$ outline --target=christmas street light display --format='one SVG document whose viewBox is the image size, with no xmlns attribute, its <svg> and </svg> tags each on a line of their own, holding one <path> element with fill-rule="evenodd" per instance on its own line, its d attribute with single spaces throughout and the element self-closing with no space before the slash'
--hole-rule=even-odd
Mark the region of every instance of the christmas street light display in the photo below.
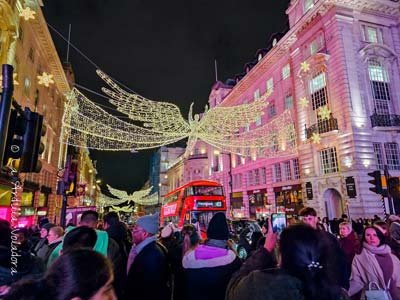
<svg viewBox="0 0 400 300">
<path fill-rule="evenodd" d="M 68 102 L 63 119 L 63 124 L 66 130 L 62 138 L 63 142 L 76 146 L 102 150 L 125 151 L 139 150 L 160 147 L 188 137 L 186 156 L 193 150 L 197 140 L 201 140 L 220 149 L 245 155 L 255 148 L 265 150 L 264 156 L 271 156 L 282 155 L 282 152 L 295 152 L 295 132 L 292 118 L 290 112 L 286 111 L 269 122 L 261 126 L 252 126 L 250 131 L 245 129 L 248 124 L 255 124 L 262 116 L 268 104 L 267 99 L 270 93 L 266 93 L 264 96 L 250 103 L 230 107 L 221 105 L 210 109 L 206 108 L 201 117 L 197 114 L 193 116 L 193 103 L 190 108 L 188 120 L 184 119 L 178 107 L 172 103 L 151 101 L 135 93 L 125 91 L 103 72 L 98 69 L 97 74 L 107 83 L 110 88 L 102 88 L 103 92 L 110 97 L 109 101 L 120 112 L 128 116 L 130 121 L 123 121 L 107 112 L 84 96 L 79 90 L 75 89 L 68 95 Z M 290 142 L 291 147 L 284 147 Z"/>
<path fill-rule="evenodd" d="M 108 188 L 111 194 L 119 199 L 126 201 L 133 201 L 135 202 L 149 195 L 152 189 L 152 187 L 148 188 L 148 189 L 136 191 L 129 195 L 126 191 L 120 190 L 113 188 L 109 185 L 107 185 Z"/>
<path fill-rule="evenodd" d="M 140 199 L 136 200 L 135 203 L 138 204 L 145 206 L 148 206 L 155 205 L 159 204 L 159 196 L 158 192 L 156 192 Z"/>
</svg>

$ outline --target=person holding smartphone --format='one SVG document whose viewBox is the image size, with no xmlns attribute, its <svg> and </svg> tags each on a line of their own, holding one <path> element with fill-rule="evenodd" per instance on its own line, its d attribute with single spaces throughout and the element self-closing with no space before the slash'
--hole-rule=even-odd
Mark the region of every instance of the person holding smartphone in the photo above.
<svg viewBox="0 0 400 300">
<path fill-rule="evenodd" d="M 250 257 L 237 273 L 232 278 L 228 287 L 225 300 L 264 300 L 287 299 L 330 300 L 342 300 L 346 299 L 345 291 L 330 277 L 331 271 L 328 262 L 331 256 L 329 251 L 321 247 L 322 240 L 320 232 L 305 224 L 298 224 L 288 227 L 282 231 L 280 240 L 279 257 L 280 257 L 278 267 L 274 263 L 271 253 L 275 247 L 278 234 L 273 232 L 273 230 L 269 230 L 266 236 L 264 247 Z M 273 228 L 271 220 L 268 228 Z"/>
</svg>

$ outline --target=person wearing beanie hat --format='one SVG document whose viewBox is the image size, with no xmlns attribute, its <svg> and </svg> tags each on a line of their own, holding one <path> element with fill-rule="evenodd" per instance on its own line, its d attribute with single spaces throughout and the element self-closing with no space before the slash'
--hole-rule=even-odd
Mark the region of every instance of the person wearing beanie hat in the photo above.
<svg viewBox="0 0 400 300">
<path fill-rule="evenodd" d="M 48 244 L 47 237 L 50 229 L 56 226 L 55 224 L 51 223 L 46 223 L 42 225 L 40 232 L 40 239 L 38 243 L 36 245 L 33 250 L 33 253 L 44 260 L 48 254 L 49 249 Z"/>
<path fill-rule="evenodd" d="M 158 232 L 159 228 L 159 215 L 160 214 L 156 213 L 152 215 L 146 215 L 141 217 L 137 219 L 136 224 L 136 225 L 141 227 L 143 230 L 152 235 L 154 235 Z"/>
<path fill-rule="evenodd" d="M 209 239 L 220 240 L 228 240 L 229 238 L 229 231 L 225 214 L 221 212 L 215 214 L 211 220 L 207 229 L 207 236 Z"/>
<path fill-rule="evenodd" d="M 233 273 L 237 271 L 241 265 L 241 261 L 234 251 L 228 246 L 229 231 L 225 213 L 219 212 L 214 214 L 209 223 L 207 230 L 207 239 L 204 244 L 199 245 L 193 249 L 186 252 L 182 260 L 182 264 L 184 269 L 185 295 L 185 299 L 189 299 L 198 300 L 202 299 L 215 300 L 225 299 L 225 291 Z M 198 282 L 201 282 L 202 289 L 198 289 Z"/>
<path fill-rule="evenodd" d="M 171 292 L 169 289 L 169 268 L 167 260 L 167 252 L 166 248 L 157 242 L 157 235 L 159 228 L 159 213 L 143 216 L 138 219 L 132 231 L 132 237 L 133 245 L 129 254 L 127 266 L 127 286 L 126 295 L 149 295 L 149 299 L 155 299 L 166 300 L 171 298 Z"/>
</svg>

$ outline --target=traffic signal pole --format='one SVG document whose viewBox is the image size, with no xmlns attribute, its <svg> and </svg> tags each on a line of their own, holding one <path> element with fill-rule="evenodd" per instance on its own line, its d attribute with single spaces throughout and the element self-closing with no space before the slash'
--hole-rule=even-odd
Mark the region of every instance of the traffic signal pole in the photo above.
<svg viewBox="0 0 400 300">
<path fill-rule="evenodd" d="M 12 97 L 14 87 L 13 82 L 13 66 L 6 64 L 2 64 L 2 90 L 0 108 L 0 170 L 3 166 L 3 161 L 5 150 L 6 144 L 5 142 L 7 137 L 8 127 L 9 120 L 11 111 Z"/>
<path fill-rule="evenodd" d="M 384 174 L 386 179 L 387 185 L 387 190 L 388 190 L 387 194 L 389 209 L 390 214 L 396 214 L 395 209 L 395 208 L 392 195 L 391 194 L 390 187 L 389 189 L 390 176 L 387 165 L 384 165 Z"/>
</svg>

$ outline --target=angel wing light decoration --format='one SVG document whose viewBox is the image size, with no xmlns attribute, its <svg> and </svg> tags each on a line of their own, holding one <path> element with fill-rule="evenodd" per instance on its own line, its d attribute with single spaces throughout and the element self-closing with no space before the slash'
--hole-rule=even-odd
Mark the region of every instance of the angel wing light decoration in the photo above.
<svg viewBox="0 0 400 300">
<path fill-rule="evenodd" d="M 260 121 L 268 104 L 268 93 L 250 103 L 234 106 L 218 106 L 205 110 L 201 117 L 197 114 L 193 116 L 193 103 L 190 108 L 188 120 L 184 119 L 179 108 L 175 104 L 164 102 L 158 102 L 147 99 L 135 93 L 125 91 L 103 72 L 97 69 L 97 74 L 110 86 L 101 90 L 109 97 L 109 101 L 120 112 L 128 116 L 130 121 L 123 121 L 107 112 L 84 96 L 80 91 L 74 88 L 68 96 L 68 103 L 63 117 L 64 133 L 62 137 L 63 142 L 76 146 L 102 150 L 127 151 L 155 148 L 188 138 L 185 155 L 190 153 L 199 139 L 217 148 L 246 156 L 256 150 L 266 157 L 280 155 L 284 152 L 292 152 L 296 150 L 296 140 L 294 124 L 289 110 L 277 116 L 271 121 L 258 126 L 254 124 Z"/>
</svg>

